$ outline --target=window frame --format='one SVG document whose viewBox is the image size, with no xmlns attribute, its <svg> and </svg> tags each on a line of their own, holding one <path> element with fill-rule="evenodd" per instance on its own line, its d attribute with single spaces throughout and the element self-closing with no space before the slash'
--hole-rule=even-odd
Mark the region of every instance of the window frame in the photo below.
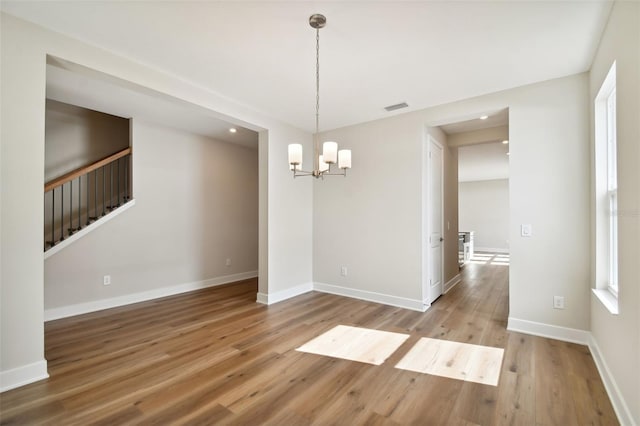
<svg viewBox="0 0 640 426">
<path fill-rule="evenodd" d="M 616 111 L 616 86 L 614 85 L 612 89 L 608 94 L 606 101 L 607 131 L 607 194 L 609 209 L 609 213 L 608 217 L 609 221 L 608 237 L 609 253 L 608 263 L 609 271 L 608 284 L 608 289 L 614 296 L 618 297 L 618 240 L 617 177 L 617 156 Z"/>
<path fill-rule="evenodd" d="M 594 100 L 595 154 L 595 243 L 595 287 L 593 291 L 612 314 L 618 314 L 619 283 L 618 278 L 618 216 L 617 165 L 617 145 L 616 122 L 617 113 L 616 80 L 616 63 L 614 62 L 605 78 L 599 91 Z"/>
</svg>

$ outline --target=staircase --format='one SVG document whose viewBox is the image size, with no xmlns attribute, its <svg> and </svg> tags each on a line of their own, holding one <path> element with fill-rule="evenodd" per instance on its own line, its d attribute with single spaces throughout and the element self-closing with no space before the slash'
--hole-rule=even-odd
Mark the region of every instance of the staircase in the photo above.
<svg viewBox="0 0 640 426">
<path fill-rule="evenodd" d="M 70 172 L 45 184 L 44 189 L 45 216 L 44 223 L 44 251 L 49 250 L 95 222 L 106 216 L 128 202 L 131 198 L 131 161 L 132 149 L 129 147 L 93 163 Z"/>
</svg>

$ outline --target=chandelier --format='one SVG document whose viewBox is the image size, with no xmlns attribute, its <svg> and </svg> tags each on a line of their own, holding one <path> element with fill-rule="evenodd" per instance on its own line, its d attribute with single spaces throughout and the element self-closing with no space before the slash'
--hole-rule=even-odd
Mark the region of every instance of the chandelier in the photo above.
<svg viewBox="0 0 640 426">
<path fill-rule="evenodd" d="M 351 168 L 351 150 L 346 149 L 338 150 L 338 143 L 331 141 L 323 142 L 322 153 L 320 155 L 319 144 L 319 83 L 320 79 L 319 70 L 319 30 L 326 25 L 326 19 L 324 15 L 319 14 L 315 14 L 309 17 L 309 23 L 312 28 L 316 29 L 316 113 L 314 143 L 314 168 L 311 172 L 302 170 L 302 163 L 303 153 L 301 144 L 288 144 L 288 153 L 289 167 L 293 172 L 293 177 L 304 176 L 313 176 L 317 178 L 322 178 L 329 175 L 338 176 L 346 176 L 347 169 Z M 332 169 L 337 164 L 338 170 Z"/>
</svg>

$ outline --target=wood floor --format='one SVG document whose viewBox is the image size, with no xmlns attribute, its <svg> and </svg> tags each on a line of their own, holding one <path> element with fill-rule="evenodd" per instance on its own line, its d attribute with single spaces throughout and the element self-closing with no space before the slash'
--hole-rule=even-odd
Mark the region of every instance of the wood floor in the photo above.
<svg viewBox="0 0 640 426">
<path fill-rule="evenodd" d="M 256 304 L 256 280 L 46 323 L 45 332 L 50 379 L 0 394 L 1 424 L 105 425 L 140 424 L 352 425 L 405 424 L 436 425 L 566 425 L 617 424 L 616 418 L 587 347 L 505 331 L 508 311 L 507 266 L 469 264 L 463 270 L 463 281 L 423 313 L 315 292 L 270 306 Z M 396 369 L 396 365 L 422 336 L 504 348 L 504 358 L 498 387 Z M 409 338 L 380 366 L 300 352 L 294 349 L 339 324 L 410 334 Z"/>
</svg>

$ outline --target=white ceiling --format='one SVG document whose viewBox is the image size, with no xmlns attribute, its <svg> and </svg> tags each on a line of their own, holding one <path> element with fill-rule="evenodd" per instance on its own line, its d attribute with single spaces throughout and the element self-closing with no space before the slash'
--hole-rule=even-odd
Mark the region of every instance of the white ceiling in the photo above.
<svg viewBox="0 0 640 426">
<path fill-rule="evenodd" d="M 464 146 L 458 148 L 458 181 L 462 182 L 499 179 L 509 179 L 508 144 L 502 144 L 502 142 Z"/>
<path fill-rule="evenodd" d="M 258 136 L 257 132 L 230 123 L 213 116 L 211 112 L 197 106 L 130 85 L 126 85 L 98 73 L 90 73 L 59 60 L 51 60 L 47 67 L 47 82 L 46 91 L 47 98 L 109 114 L 158 124 L 209 137 L 222 141 L 258 149 Z M 236 128 L 236 133 L 230 133 L 229 128 Z"/>
<path fill-rule="evenodd" d="M 498 111 L 486 113 L 487 118 L 483 120 L 478 117 L 474 119 L 451 123 L 445 124 L 438 127 L 449 135 L 495 127 L 500 126 L 507 126 L 509 123 L 508 107 Z"/>
<path fill-rule="evenodd" d="M 268 115 L 309 131 L 314 129 L 315 83 L 315 34 L 308 24 L 308 16 L 317 12 L 327 15 L 328 24 L 321 32 L 321 129 L 326 130 L 580 72 L 588 71 L 611 6 L 609 0 L 539 1 L 422 1 L 400 2 L 378 1 L 279 1 L 192 2 L 170 1 L 3 1 L 0 6 L 4 11 L 175 75 L 252 107 Z M 410 107 L 394 113 L 384 112 L 383 107 L 405 101 Z"/>
</svg>

